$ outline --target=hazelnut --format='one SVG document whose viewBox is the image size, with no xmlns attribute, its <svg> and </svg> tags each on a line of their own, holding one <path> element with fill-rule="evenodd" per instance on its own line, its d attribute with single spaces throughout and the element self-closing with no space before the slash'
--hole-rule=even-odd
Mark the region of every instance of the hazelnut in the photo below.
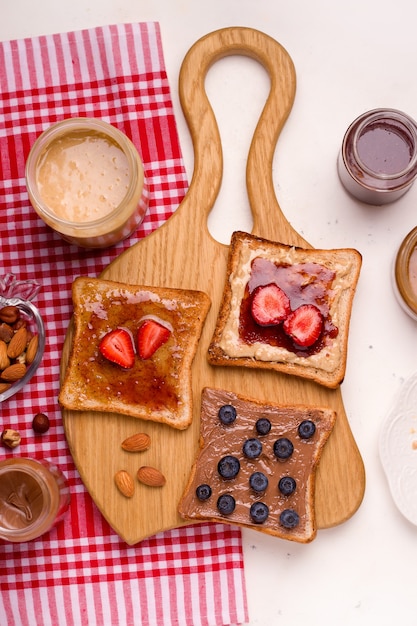
<svg viewBox="0 0 417 626">
<path fill-rule="evenodd" d="M 13 324 L 20 319 L 20 310 L 15 306 L 8 305 L 0 308 L 0 320 L 9 324 Z"/>
<path fill-rule="evenodd" d="M 27 326 L 27 322 L 23 318 L 19 318 L 13 325 L 13 329 L 16 331 L 20 330 L 20 328 L 26 328 Z"/>
<path fill-rule="evenodd" d="M 9 343 L 14 333 L 13 328 L 9 325 L 6 323 L 2 322 L 0 325 L 0 340 L 2 340 L 6 343 Z"/>
<path fill-rule="evenodd" d="M 21 437 L 19 432 L 15 430 L 11 429 L 6 429 L 2 432 L 1 439 L 1 443 L 6 447 L 11 449 L 15 448 L 19 445 L 21 441 Z"/>
<path fill-rule="evenodd" d="M 32 421 L 32 427 L 35 433 L 42 434 L 48 431 L 50 426 L 49 419 L 46 414 L 41 413 L 37 413 L 34 417 Z"/>
</svg>

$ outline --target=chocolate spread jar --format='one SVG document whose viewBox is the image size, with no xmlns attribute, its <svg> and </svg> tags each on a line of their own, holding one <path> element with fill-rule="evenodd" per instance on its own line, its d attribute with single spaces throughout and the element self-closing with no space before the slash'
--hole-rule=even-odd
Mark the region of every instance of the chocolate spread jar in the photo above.
<svg viewBox="0 0 417 626">
<path fill-rule="evenodd" d="M 40 460 L 26 458 L 14 457 L 0 462 L 0 539 L 12 542 L 26 542 L 37 538 L 50 530 L 63 519 L 68 509 L 70 501 L 70 493 L 67 481 L 60 469 L 53 463 L 44 459 Z"/>
</svg>

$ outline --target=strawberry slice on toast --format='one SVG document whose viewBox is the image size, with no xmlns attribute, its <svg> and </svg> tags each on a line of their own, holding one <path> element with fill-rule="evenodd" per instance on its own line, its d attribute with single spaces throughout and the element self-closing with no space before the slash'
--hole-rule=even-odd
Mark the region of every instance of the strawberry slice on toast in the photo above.
<svg viewBox="0 0 417 626">
<path fill-rule="evenodd" d="M 116 364 L 125 369 L 133 368 L 135 356 L 135 351 L 131 333 L 127 330 L 123 328 L 116 328 L 105 335 L 101 340 L 99 346 L 100 353 L 108 360 Z"/>
<path fill-rule="evenodd" d="M 318 340 L 322 332 L 323 326 L 323 318 L 321 313 L 315 305 L 309 304 L 303 304 L 296 309 L 284 320 L 283 327 L 284 331 L 291 337 L 296 344 L 302 347 L 310 347 Z"/>
<path fill-rule="evenodd" d="M 145 360 L 151 358 L 156 351 L 165 343 L 167 342 L 172 332 L 165 326 L 152 319 L 146 319 L 140 327 L 138 331 L 138 353 L 141 358 Z"/>
<path fill-rule="evenodd" d="M 272 283 L 267 285 L 262 285 L 256 288 L 253 293 L 251 307 L 251 313 L 253 318 L 256 323 L 262 326 L 270 326 L 278 324 L 284 320 L 288 316 L 291 311 L 290 300 L 284 291 L 276 283 Z"/>
</svg>

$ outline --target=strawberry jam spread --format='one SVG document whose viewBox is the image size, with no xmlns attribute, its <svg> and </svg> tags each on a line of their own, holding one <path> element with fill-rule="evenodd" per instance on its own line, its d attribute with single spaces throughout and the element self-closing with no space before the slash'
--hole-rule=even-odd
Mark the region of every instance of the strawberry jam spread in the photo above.
<svg viewBox="0 0 417 626">
<path fill-rule="evenodd" d="M 119 367 L 104 357 L 99 350 L 100 340 L 111 330 L 117 328 L 126 329 L 131 335 L 134 342 L 141 324 L 146 316 L 162 320 L 166 324 L 175 325 L 179 332 L 185 332 L 186 328 L 181 329 L 181 312 L 173 306 L 170 311 L 163 301 L 156 301 L 144 292 L 135 299 L 129 296 L 126 291 L 126 296 L 121 292 L 116 300 L 111 292 L 108 299 L 101 301 L 99 306 L 93 306 L 88 313 L 88 320 L 85 324 L 81 339 L 82 351 L 80 352 L 78 365 L 80 376 L 85 382 L 90 396 L 105 397 L 121 397 L 128 403 L 141 405 L 145 412 L 158 410 L 164 408 L 175 410 L 178 404 L 178 380 L 181 349 L 178 345 L 178 335 L 174 336 L 158 350 L 152 359 L 143 360 L 136 354 L 133 367 L 126 369 Z"/>
<path fill-rule="evenodd" d="M 335 278 L 335 272 L 317 263 L 312 262 L 293 264 L 276 263 L 262 257 L 257 257 L 252 261 L 250 278 L 246 286 L 240 309 L 239 328 L 239 336 L 241 340 L 248 344 L 259 342 L 281 347 L 300 356 L 307 356 L 318 353 L 325 346 L 327 341 L 337 336 L 339 330 L 332 322 L 329 310 L 329 302 L 332 292 L 332 284 Z M 277 284 L 290 300 L 290 306 L 293 311 L 305 304 L 312 304 L 319 310 L 323 318 L 323 329 L 318 339 L 312 346 L 304 347 L 297 345 L 283 329 L 282 324 L 267 326 L 261 326 L 255 322 L 251 313 L 251 305 L 253 293 L 260 285 Z"/>
</svg>

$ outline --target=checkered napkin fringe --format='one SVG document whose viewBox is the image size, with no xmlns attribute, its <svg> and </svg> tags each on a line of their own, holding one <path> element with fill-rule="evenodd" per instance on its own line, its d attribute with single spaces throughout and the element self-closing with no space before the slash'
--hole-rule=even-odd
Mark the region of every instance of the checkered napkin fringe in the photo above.
<svg viewBox="0 0 417 626">
<path fill-rule="evenodd" d="M 64 435 L 58 403 L 60 356 L 72 309 L 70 291 L 73 279 L 79 275 L 97 275 L 122 251 L 161 225 L 173 213 L 186 193 L 187 185 L 164 62 L 159 25 L 154 22 L 103 27 L 68 33 L 0 43 L 0 274 L 13 273 L 21 280 L 37 278 L 43 287 L 36 301 L 46 324 L 47 346 L 43 362 L 32 382 L 19 394 L 1 405 L 1 425 L 18 429 L 22 435 L 19 456 L 51 458 L 69 478 L 73 500 L 66 520 L 44 537 L 26 544 L 0 543 L 0 624 L 6 626 L 211 626 L 248 621 L 240 530 L 220 524 L 195 525 L 161 533 L 130 548 L 112 531 L 88 495 L 73 464 Z M 117 126 L 133 140 L 143 158 L 150 189 L 150 207 L 144 221 L 130 239 L 106 251 L 84 251 L 65 243 L 39 220 L 28 201 L 24 177 L 25 161 L 34 139 L 51 123 L 73 116 L 97 116 Z M 36 412 L 47 412 L 51 422 L 51 429 L 41 438 L 31 430 L 31 419 Z M 17 454 L 0 448 L 0 460 Z"/>
</svg>

